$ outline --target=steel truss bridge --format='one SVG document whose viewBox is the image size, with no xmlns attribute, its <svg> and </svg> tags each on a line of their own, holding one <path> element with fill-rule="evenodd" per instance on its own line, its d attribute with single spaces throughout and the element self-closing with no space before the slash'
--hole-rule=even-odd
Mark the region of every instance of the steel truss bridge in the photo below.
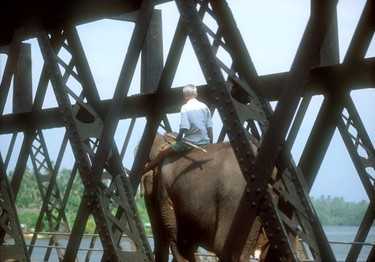
<svg viewBox="0 0 375 262">
<path fill-rule="evenodd" d="M 160 129 L 172 131 L 167 114 L 179 112 L 181 87 L 172 85 L 186 41 L 190 41 L 207 84 L 198 87 L 200 96 L 221 119 L 222 128 L 217 141 L 229 139 L 248 184 L 225 247 L 224 261 L 237 260 L 250 228 L 258 215 L 262 220 L 265 233 L 271 244 L 265 257 L 277 257 L 286 261 L 335 261 L 334 255 L 308 195 L 336 128 L 344 142 L 370 203 L 353 242 L 364 242 L 375 219 L 375 197 L 374 178 L 369 171 L 375 167 L 374 148 L 351 96 L 351 90 L 375 87 L 375 58 L 365 56 L 374 35 L 375 21 L 375 1 L 367 0 L 343 61 L 339 62 L 337 19 L 337 0 L 311 1 L 310 16 L 289 72 L 258 76 L 252 58 L 252 50 L 247 49 L 232 12 L 226 1 L 188 0 L 174 0 L 180 15 L 167 57 L 163 59 L 163 36 L 160 10 L 156 6 L 168 1 L 137 0 L 11 1 L 0 2 L 0 52 L 6 59 L 0 85 L 0 139 L 10 138 L 7 148 L 1 148 L 0 163 L 0 260 L 14 259 L 30 262 L 39 230 L 51 232 L 49 239 L 50 247 L 45 249 L 44 260 L 74 261 L 78 254 L 89 216 L 95 219 L 97 235 L 91 237 L 90 248 L 100 241 L 103 247 L 102 261 L 154 261 L 135 203 L 134 198 L 154 135 Z M 102 100 L 77 30 L 77 26 L 105 18 L 135 24 L 112 98 Z M 40 212 L 30 245 L 26 245 L 16 206 L 19 191 L 28 162 L 32 167 L 41 194 Z M 298 163 L 293 161 L 291 149 L 305 115 L 315 95 L 323 95 L 323 100 Z M 134 149 L 127 146 L 136 132 L 134 126 L 139 118 L 146 119 L 137 153 L 129 172 L 125 173 L 123 166 L 124 154 Z M 68 225 L 66 212 L 73 181 L 78 181 L 85 186 L 74 224 Z M 33 86 L 31 52 L 27 39 L 36 39 L 44 62 L 37 84 Z M 63 188 L 56 183 L 62 160 L 68 154 L 73 154 L 74 158 L 69 180 Z M 141 82 L 138 95 L 129 95 L 129 89 L 140 59 Z M 46 133 L 57 129 L 65 130 L 61 141 L 47 142 Z M 363 246 L 351 245 L 346 261 L 356 261 Z M 122 133 L 122 144 L 113 138 L 120 124 L 125 120 L 129 123 Z M 51 246 L 61 246 L 61 240 L 52 233 L 68 233 L 65 249 L 55 249 Z M 57 107 L 44 108 L 49 93 L 57 100 Z M 17 159 L 12 179 L 8 178 L 10 158 Z M 50 148 L 59 143 L 59 152 L 54 160 L 50 156 Z M 296 238 L 301 243 L 306 257 L 302 258 L 296 250 Z M 251 142 L 259 147 L 255 162 L 250 163 L 254 153 L 251 149 Z M 130 251 L 123 246 L 126 236 L 135 248 Z M 368 255 L 368 261 L 375 261 L 375 250 L 373 246 Z M 14 101 L 11 112 L 5 111 L 8 100 Z M 225 52 L 230 62 L 220 59 L 219 52 Z M 48 221 L 47 229 L 42 227 L 43 218 Z M 276 177 L 270 176 L 275 167 L 278 171 Z M 277 102 L 276 107 L 271 106 L 272 101 Z M 206 21 L 214 21 L 214 27 Z M 92 253 L 87 252 L 87 261 Z"/>
</svg>

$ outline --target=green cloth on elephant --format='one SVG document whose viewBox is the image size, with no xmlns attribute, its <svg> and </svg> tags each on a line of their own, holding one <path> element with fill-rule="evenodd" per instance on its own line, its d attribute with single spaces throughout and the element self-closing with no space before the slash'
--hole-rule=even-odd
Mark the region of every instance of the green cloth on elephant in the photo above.
<svg viewBox="0 0 375 262">
<path fill-rule="evenodd" d="M 192 149 L 193 147 L 187 144 L 182 141 L 177 141 L 171 145 L 171 147 L 175 152 L 180 153 L 187 151 Z M 195 145 L 199 145 L 210 144 L 207 142 L 203 143 L 198 143 Z"/>
<path fill-rule="evenodd" d="M 171 145 L 171 147 L 175 152 L 179 153 L 190 150 L 191 148 L 192 150 L 192 146 L 186 144 L 180 141 L 176 142 Z"/>
</svg>

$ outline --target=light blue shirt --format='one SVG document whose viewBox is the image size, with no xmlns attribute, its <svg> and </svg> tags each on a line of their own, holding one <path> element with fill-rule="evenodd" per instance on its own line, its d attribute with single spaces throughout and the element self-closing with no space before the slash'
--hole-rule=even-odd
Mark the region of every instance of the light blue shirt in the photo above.
<svg viewBox="0 0 375 262">
<path fill-rule="evenodd" d="M 180 127 L 189 130 L 185 134 L 183 140 L 186 140 L 195 144 L 205 144 L 210 142 L 207 131 L 207 127 L 212 127 L 212 120 L 210 111 L 208 107 L 203 103 L 194 98 L 190 99 L 181 108 L 181 120 Z"/>
</svg>

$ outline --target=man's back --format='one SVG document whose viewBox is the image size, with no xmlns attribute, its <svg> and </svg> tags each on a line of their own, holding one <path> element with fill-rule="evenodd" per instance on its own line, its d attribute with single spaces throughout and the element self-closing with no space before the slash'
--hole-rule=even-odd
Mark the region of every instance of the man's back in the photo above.
<svg viewBox="0 0 375 262">
<path fill-rule="evenodd" d="M 205 104 L 201 102 L 196 99 L 190 99 L 186 104 L 182 106 L 181 111 L 181 121 L 180 128 L 184 128 L 188 130 L 185 133 L 184 139 L 191 142 L 196 144 L 207 143 L 209 142 L 209 138 L 207 132 L 207 128 L 212 126 L 211 114 L 208 108 Z"/>
</svg>

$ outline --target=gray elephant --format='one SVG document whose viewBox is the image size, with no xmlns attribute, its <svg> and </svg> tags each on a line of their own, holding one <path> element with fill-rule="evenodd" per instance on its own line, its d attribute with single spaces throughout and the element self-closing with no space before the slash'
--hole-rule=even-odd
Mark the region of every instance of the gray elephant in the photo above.
<svg viewBox="0 0 375 262">
<path fill-rule="evenodd" d="M 229 143 L 216 143 L 202 146 L 208 153 L 195 149 L 186 153 L 165 159 L 157 170 L 151 171 L 143 176 L 141 186 L 144 193 L 146 207 L 148 211 L 155 241 L 155 261 L 168 261 L 169 246 L 175 261 L 195 261 L 195 253 L 198 247 L 202 247 L 207 250 L 213 252 L 220 259 L 226 239 L 246 184 L 231 146 Z M 256 220 L 248 237 L 247 243 L 241 255 L 241 261 L 249 261 L 257 245 L 257 241 L 262 234 L 260 221 Z M 151 159 L 155 157 L 159 151 L 163 149 L 169 141 L 168 137 L 157 134 L 150 155 Z"/>
</svg>

